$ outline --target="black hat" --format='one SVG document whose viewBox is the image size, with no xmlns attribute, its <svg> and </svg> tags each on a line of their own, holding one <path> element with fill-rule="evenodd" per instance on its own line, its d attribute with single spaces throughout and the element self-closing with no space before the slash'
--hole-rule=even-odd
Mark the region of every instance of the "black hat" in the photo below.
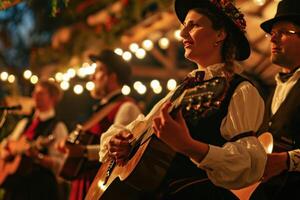
<svg viewBox="0 0 300 200">
<path fill-rule="evenodd" d="M 125 61 L 124 61 L 122 57 L 118 55 L 111 50 L 106 50 L 108 49 L 104 50 L 98 55 L 90 55 L 89 58 L 94 62 L 99 61 L 105 65 L 109 73 L 115 73 L 121 85 L 122 84 L 130 84 L 131 82 L 131 77 L 132 73 L 130 65 Z"/>
<path fill-rule="evenodd" d="M 260 26 L 265 32 L 270 33 L 273 25 L 277 22 L 280 21 L 289 21 L 294 23 L 300 26 L 300 1 L 298 0 L 284 0 L 280 1 L 277 8 L 277 13 L 276 11 L 275 17 L 262 23 Z"/>
<path fill-rule="evenodd" d="M 203 9 L 207 9 L 211 11 L 211 13 L 222 16 L 227 27 L 234 39 L 234 44 L 237 48 L 235 58 L 237 60 L 244 60 L 248 58 L 250 54 L 250 46 L 245 34 L 246 21 L 244 19 L 244 15 L 234 6 L 230 0 L 175 0 L 175 11 L 177 16 L 179 20 L 183 23 L 187 14 L 189 10 L 198 8 Z"/>
</svg>

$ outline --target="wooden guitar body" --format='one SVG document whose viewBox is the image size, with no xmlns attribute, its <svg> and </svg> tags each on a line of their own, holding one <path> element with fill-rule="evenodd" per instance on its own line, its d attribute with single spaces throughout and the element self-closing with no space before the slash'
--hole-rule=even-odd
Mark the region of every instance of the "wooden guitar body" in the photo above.
<svg viewBox="0 0 300 200">
<path fill-rule="evenodd" d="M 86 196 L 85 200 L 112 199 L 116 199 L 117 197 L 121 197 L 121 192 L 115 192 L 123 190 L 115 190 L 114 187 L 119 187 L 114 183 L 122 181 L 122 184 L 126 184 L 132 188 L 137 191 L 144 191 L 149 192 L 153 191 L 159 187 L 171 163 L 171 162 L 175 155 L 174 151 L 161 141 L 156 138 L 157 137 L 152 136 L 149 140 L 145 141 L 137 150 L 134 154 L 124 166 L 115 166 L 114 161 L 109 161 L 102 164 Z M 123 200 L 125 198 L 127 197 L 122 196 Z M 131 196 L 127 196 L 129 200 Z M 124 185 L 120 187 L 124 187 Z"/>
<path fill-rule="evenodd" d="M 32 169 L 35 162 L 32 158 L 22 154 L 26 153 L 25 152 L 31 148 L 36 148 L 38 149 L 42 147 L 45 147 L 51 144 L 54 139 L 54 135 L 50 135 L 46 137 L 40 137 L 40 140 L 34 141 L 31 142 L 27 141 L 26 136 L 21 136 L 18 140 L 14 141 L 9 141 L 8 145 L 11 150 L 13 151 L 12 154 L 7 157 L 3 158 L 0 159 L 0 185 L 4 184 L 3 183 L 9 175 L 16 174 L 20 174 L 24 175 L 30 173 L 31 169 Z"/>
</svg>

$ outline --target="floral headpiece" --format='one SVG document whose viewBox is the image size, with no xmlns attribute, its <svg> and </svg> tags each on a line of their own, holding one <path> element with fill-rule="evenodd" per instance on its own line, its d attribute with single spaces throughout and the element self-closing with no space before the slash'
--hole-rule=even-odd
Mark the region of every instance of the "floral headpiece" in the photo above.
<svg viewBox="0 0 300 200">
<path fill-rule="evenodd" d="M 232 0 L 210 0 L 211 3 L 215 5 L 218 9 L 226 14 L 234 23 L 242 32 L 245 32 L 246 24 L 246 22 L 244 18 L 244 14 L 241 13 L 235 6 Z"/>
</svg>

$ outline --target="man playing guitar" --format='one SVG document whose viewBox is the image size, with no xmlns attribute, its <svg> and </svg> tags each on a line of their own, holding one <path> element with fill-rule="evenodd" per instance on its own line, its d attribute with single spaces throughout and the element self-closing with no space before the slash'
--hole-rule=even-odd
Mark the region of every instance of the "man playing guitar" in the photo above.
<svg viewBox="0 0 300 200">
<path fill-rule="evenodd" d="M 71 134 L 67 141 L 65 146 L 61 146 L 60 150 L 70 157 L 77 157 L 85 159 L 85 161 L 79 170 L 78 174 L 72 175 L 68 175 L 72 180 L 69 198 L 71 200 L 82 200 L 85 196 L 91 183 L 97 172 L 100 165 L 98 151 L 99 153 L 99 145 L 100 135 L 108 129 L 113 123 L 122 126 L 126 125 L 136 118 L 141 113 L 135 102 L 132 98 L 125 96 L 121 93 L 122 85 L 131 83 L 131 68 L 123 59 L 112 51 L 105 49 L 98 55 L 93 55 L 89 58 L 97 65 L 94 73 L 91 78 L 95 85 L 94 89 L 91 92 L 91 96 L 99 101 L 94 113 L 88 121 L 81 126 L 77 127 L 78 131 L 83 133 Z M 67 161 L 62 169 L 60 174 L 62 177 L 71 170 L 78 167 L 74 165 L 66 169 L 64 166 L 67 166 Z M 83 141 L 80 137 L 84 138 L 83 135 L 95 136 L 93 139 L 88 138 L 87 140 L 95 140 L 90 142 L 80 142 Z M 80 145 L 72 145 L 72 143 L 77 143 Z"/>
<path fill-rule="evenodd" d="M 58 199 L 58 194 L 57 181 L 55 176 L 59 169 L 63 160 L 62 156 L 56 149 L 55 145 L 59 143 L 66 138 L 68 132 L 64 123 L 58 120 L 55 114 L 55 107 L 62 97 L 62 92 L 57 84 L 51 81 L 46 81 L 42 80 L 36 84 L 32 95 L 35 105 L 35 112 L 29 117 L 22 119 L 16 126 L 13 132 L 6 139 L 1 142 L 1 176 L 4 182 L 1 186 L 5 189 L 4 199 L 29 199 L 33 200 L 44 199 Z"/>
</svg>

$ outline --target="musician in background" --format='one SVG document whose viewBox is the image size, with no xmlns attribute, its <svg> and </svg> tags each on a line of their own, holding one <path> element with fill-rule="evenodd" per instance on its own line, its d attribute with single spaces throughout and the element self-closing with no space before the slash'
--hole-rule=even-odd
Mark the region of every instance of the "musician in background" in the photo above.
<svg viewBox="0 0 300 200">
<path fill-rule="evenodd" d="M 228 189 L 238 189 L 249 185 L 257 181 L 262 177 L 266 161 L 266 153 L 256 136 L 256 132 L 262 121 L 264 110 L 264 102 L 257 89 L 246 79 L 239 75 L 234 63 L 235 60 L 239 61 L 247 59 L 250 54 L 250 48 L 245 33 L 246 23 L 242 14 L 230 0 L 175 0 L 175 11 L 182 25 L 181 35 L 185 51 L 185 57 L 198 64 L 198 69 L 192 71 L 179 87 L 159 102 L 145 118 L 140 118 L 132 123 L 125 129 L 112 126 L 107 132 L 102 135 L 100 155 L 101 161 L 112 159 L 116 161 L 118 165 L 125 165 L 130 151 L 129 141 L 134 137 L 131 133 L 136 124 L 143 124 L 146 129 L 152 127 L 156 136 L 170 146 L 177 154 L 171 163 L 162 185 L 156 195 L 150 199 L 228 199 L 238 199 Z M 201 89 L 206 88 L 210 85 L 217 85 L 225 79 L 224 87 L 221 91 L 225 93 L 217 102 L 213 102 L 209 105 L 201 103 Z M 182 105 L 180 110 L 169 113 L 173 106 L 179 103 L 181 94 L 191 100 Z M 200 91 L 197 97 L 197 90 L 198 86 Z M 204 99 L 209 97 L 202 93 Z M 210 92 L 214 93 L 213 86 Z M 215 78 L 220 80 L 214 82 Z"/>
<path fill-rule="evenodd" d="M 34 113 L 30 117 L 25 118 L 18 122 L 14 130 L 1 144 L 1 159 L 8 160 L 8 158 L 23 152 L 24 154 L 18 170 L 15 174 L 10 175 L 6 177 L 5 181 L 2 185 L 5 191 L 4 200 L 15 200 L 24 199 L 33 200 L 48 199 L 50 200 L 59 199 L 58 194 L 56 175 L 62 163 L 63 159 L 62 155 L 57 151 L 55 145 L 59 143 L 66 138 L 68 131 L 64 123 L 58 119 L 55 113 L 55 107 L 61 99 L 63 94 L 62 91 L 56 83 L 52 81 L 40 80 L 35 86 L 32 95 L 35 105 Z"/>
<path fill-rule="evenodd" d="M 97 143 L 94 145 L 90 145 L 82 146 L 81 151 L 77 151 L 78 153 L 87 158 L 88 162 L 85 163 L 78 178 L 72 181 L 69 199 L 72 200 L 80 200 L 84 199 L 89 187 L 95 176 L 100 165 L 99 160 L 99 142 L 101 134 L 109 128 L 112 124 L 116 124 L 118 126 L 124 126 L 128 124 L 136 118 L 140 114 L 140 110 L 134 99 L 128 96 L 125 96 L 121 93 L 122 85 L 131 83 L 131 68 L 128 63 L 124 61 L 121 57 L 110 50 L 105 49 L 98 55 L 89 56 L 91 60 L 97 64 L 96 69 L 91 78 L 95 85 L 94 89 L 91 92 L 92 98 L 100 100 L 96 106 L 95 113 L 102 113 L 111 104 L 115 104 L 106 115 L 106 116 L 89 129 L 87 133 L 97 136 Z"/>
<path fill-rule="evenodd" d="M 299 189 L 300 181 L 300 114 L 300 92 L 300 58 L 299 54 L 300 38 L 300 0 L 281 0 L 278 5 L 276 14 L 273 18 L 266 21 L 261 24 L 261 28 L 270 36 L 271 48 L 271 62 L 281 67 L 282 71 L 275 76 L 276 86 L 271 94 L 272 94 L 267 102 L 264 122 L 261 128 L 260 132 L 271 132 L 273 136 L 274 142 L 273 153 L 268 155 L 267 163 L 264 176 L 264 181 L 252 196 L 252 199 L 257 199 L 261 200 L 268 199 L 285 199 Z"/>
</svg>

